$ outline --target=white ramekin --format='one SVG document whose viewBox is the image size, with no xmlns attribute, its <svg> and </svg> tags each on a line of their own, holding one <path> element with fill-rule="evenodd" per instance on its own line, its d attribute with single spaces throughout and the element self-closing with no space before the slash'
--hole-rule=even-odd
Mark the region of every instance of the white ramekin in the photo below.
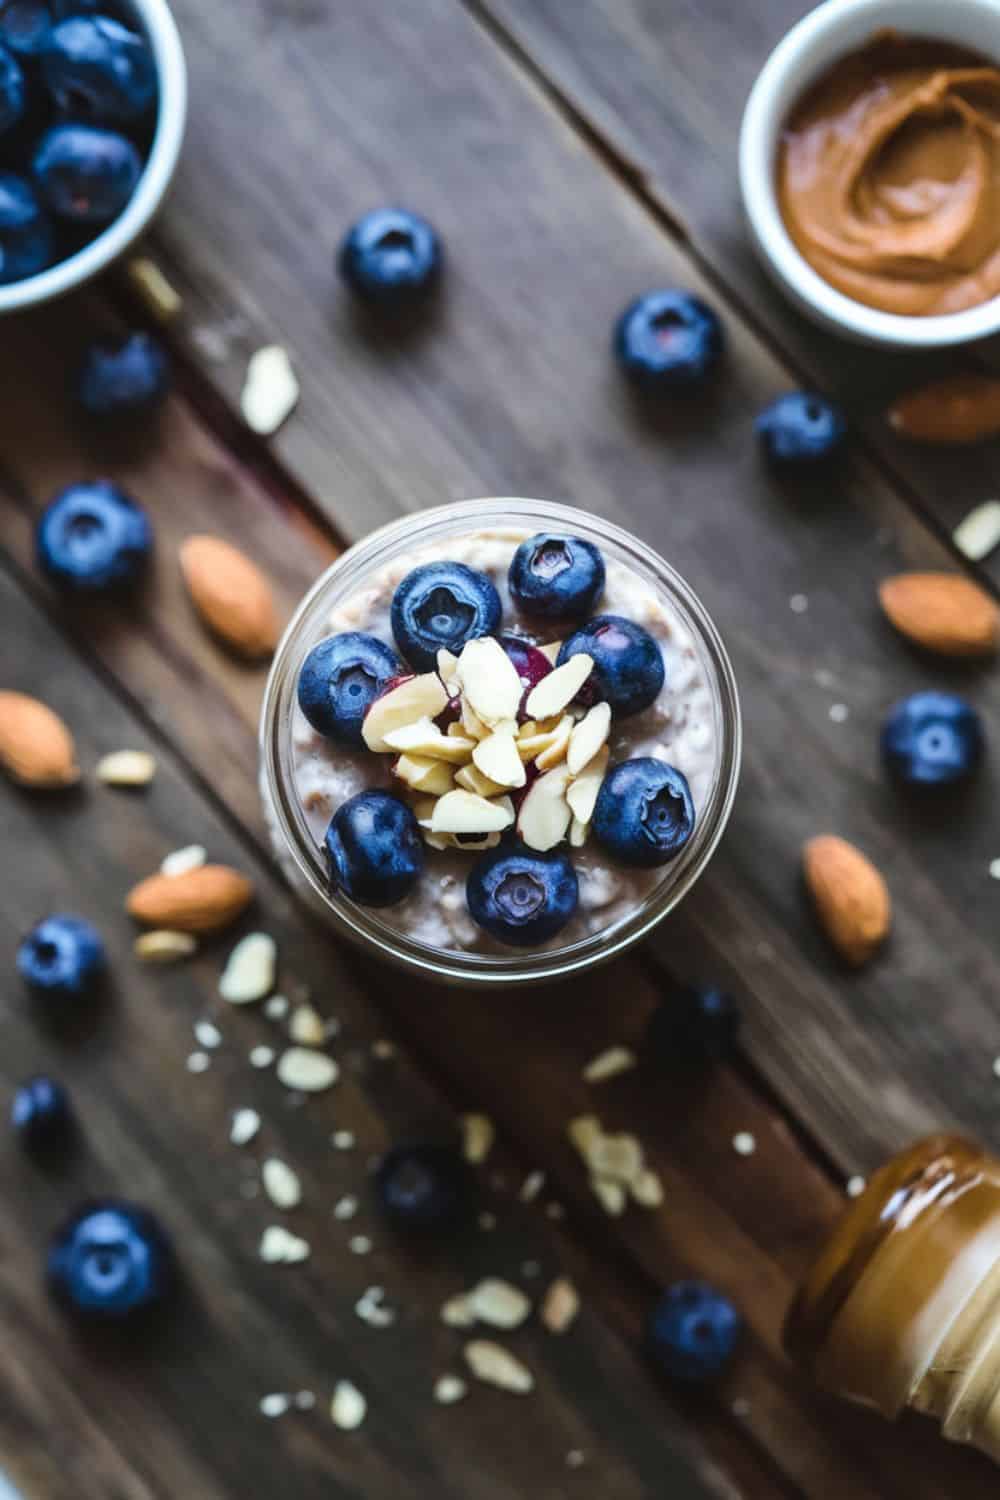
<svg viewBox="0 0 1000 1500">
<path fill-rule="evenodd" d="M 832 287 L 805 261 L 784 227 L 776 189 L 775 157 L 783 123 L 801 94 L 840 57 L 866 44 L 876 32 L 889 29 L 905 34 L 940 39 L 1000 59 L 1000 0 L 827 0 L 795 25 L 774 50 L 757 78 L 745 108 L 740 137 L 739 164 L 741 191 L 750 228 L 762 261 L 791 300 L 817 323 L 856 341 L 898 349 L 952 346 L 989 336 L 1000 330 L 1000 297 L 956 314 L 922 317 L 900 316 L 865 306 Z"/>
<path fill-rule="evenodd" d="M 138 238 L 156 214 L 173 178 L 184 134 L 187 112 L 187 69 L 178 30 L 166 0 L 129 0 L 129 5 L 152 47 L 158 75 L 158 98 L 156 126 L 147 161 L 135 191 L 124 211 L 85 247 L 37 275 L 0 288 L 0 314 L 21 310 L 52 300 L 77 287 L 102 272 Z"/>
</svg>

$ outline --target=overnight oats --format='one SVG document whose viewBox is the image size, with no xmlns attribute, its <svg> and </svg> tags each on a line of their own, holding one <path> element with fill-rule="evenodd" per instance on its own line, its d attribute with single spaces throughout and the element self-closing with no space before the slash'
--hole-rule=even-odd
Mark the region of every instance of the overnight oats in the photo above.
<svg viewBox="0 0 1000 1500">
<path fill-rule="evenodd" d="M 714 628 L 695 597 L 664 562 L 627 533 L 587 513 L 539 501 L 498 499 L 463 503 L 405 518 L 357 544 L 320 579 L 293 619 L 275 657 L 262 716 L 262 787 L 275 847 L 298 885 L 345 931 L 402 963 L 450 980 L 516 983 L 570 972 L 608 957 L 641 936 L 680 899 L 701 872 L 726 823 L 739 770 L 739 712 L 730 664 Z"/>
</svg>

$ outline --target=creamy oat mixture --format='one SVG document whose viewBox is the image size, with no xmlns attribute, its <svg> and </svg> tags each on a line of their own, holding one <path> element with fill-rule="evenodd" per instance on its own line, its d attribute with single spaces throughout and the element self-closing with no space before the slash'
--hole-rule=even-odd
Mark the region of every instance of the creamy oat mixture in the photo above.
<svg viewBox="0 0 1000 1500">
<path fill-rule="evenodd" d="M 687 777 L 698 819 L 702 815 L 717 775 L 721 728 L 711 685 L 712 669 L 670 600 L 606 552 L 606 588 L 593 613 L 619 614 L 643 626 L 658 641 L 665 663 L 665 684 L 656 702 L 642 713 L 613 722 L 609 744 L 612 763 L 646 755 L 669 762 Z M 330 631 L 364 630 L 394 646 L 389 610 L 395 588 L 413 568 L 437 559 L 459 561 L 490 576 L 503 603 L 503 629 L 544 645 L 569 634 L 574 627 L 529 620 L 513 604 L 507 583 L 508 568 L 516 548 L 532 530 L 495 528 L 442 540 L 390 562 L 373 574 L 369 584 L 330 612 Z M 477 853 L 427 848 L 425 874 L 406 900 L 374 913 L 380 921 L 430 948 L 511 955 L 512 950 L 485 933 L 467 913 L 464 882 Z M 292 728 L 295 787 L 311 833 L 320 849 L 331 817 L 343 801 L 368 788 L 400 789 L 389 770 L 390 757 L 338 747 L 313 729 L 296 704 Z M 648 870 L 616 866 L 594 840 L 569 851 L 579 879 L 579 909 L 557 937 L 536 952 L 563 947 L 620 923 L 658 883 L 672 880 L 674 865 Z"/>
</svg>

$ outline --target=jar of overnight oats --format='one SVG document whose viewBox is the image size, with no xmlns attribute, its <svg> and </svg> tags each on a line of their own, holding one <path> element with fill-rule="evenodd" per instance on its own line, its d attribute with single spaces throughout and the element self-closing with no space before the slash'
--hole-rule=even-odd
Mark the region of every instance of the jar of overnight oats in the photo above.
<svg viewBox="0 0 1000 1500">
<path fill-rule="evenodd" d="M 702 873 L 724 830 L 734 800 L 740 760 L 741 717 L 732 667 L 716 629 L 695 594 L 662 558 L 631 534 L 592 514 L 541 500 L 497 498 L 457 503 L 404 517 L 356 543 L 325 572 L 302 602 L 278 646 L 265 693 L 260 729 L 262 798 L 274 848 L 294 886 L 335 930 L 405 968 L 450 983 L 512 985 L 567 976 L 608 959 L 647 934 L 679 902 Z M 659 687 L 652 702 L 620 714 L 594 706 L 584 737 L 602 724 L 605 740 L 586 769 L 651 760 L 680 774 L 689 821 L 684 845 L 663 864 L 625 863 L 574 814 L 545 858 L 560 866 L 574 890 L 558 933 L 528 946 L 501 941 L 476 920 L 467 886 L 485 851 L 518 845 L 534 787 L 563 788 L 572 781 L 562 731 L 573 732 L 600 694 L 592 689 L 546 718 L 524 724 L 527 687 L 516 719 L 494 727 L 517 734 L 522 758 L 543 747 L 520 790 L 484 782 L 470 759 L 464 767 L 453 757 L 426 784 L 482 791 L 508 827 L 481 837 L 437 832 L 436 806 L 482 804 L 468 792 L 437 803 L 399 777 L 413 766 L 427 767 L 427 746 L 409 734 L 420 755 L 375 753 L 364 744 L 344 744 L 319 731 L 299 706 L 300 674 L 311 651 L 330 636 L 362 631 L 401 657 L 400 673 L 381 689 L 385 697 L 408 674 L 426 674 L 435 661 L 408 662 L 393 635 L 392 601 L 402 582 L 427 564 L 461 564 L 481 578 L 503 617 L 491 632 L 502 641 L 536 645 L 555 669 L 560 644 L 588 619 L 564 622 L 526 613 L 508 587 L 508 571 L 520 544 L 541 534 L 577 539 L 603 562 L 603 587 L 588 614 L 631 622 L 653 653 Z M 337 811 L 367 791 L 387 793 L 407 803 L 421 822 L 421 874 L 392 904 L 361 905 L 333 875 L 327 835 Z M 460 651 L 437 659 L 446 696 L 458 693 L 460 721 L 448 726 L 458 745 L 470 719 L 486 734 L 469 704 L 481 687 Z M 424 718 L 425 731 L 441 745 L 442 730 Z M 489 669 L 493 658 L 475 646 Z M 583 783 L 577 789 L 593 814 Z M 533 800 L 535 825 L 542 790 Z"/>
<path fill-rule="evenodd" d="M 833 1231 L 802 1284 L 786 1320 L 785 1343 L 789 1353 L 821 1386 L 895 1419 L 907 1407 L 936 1418 L 946 1439 L 974 1446 L 1000 1462 L 1000 1161 L 973 1144 L 952 1135 L 939 1135 L 920 1142 L 896 1156 L 876 1174 Z"/>
</svg>

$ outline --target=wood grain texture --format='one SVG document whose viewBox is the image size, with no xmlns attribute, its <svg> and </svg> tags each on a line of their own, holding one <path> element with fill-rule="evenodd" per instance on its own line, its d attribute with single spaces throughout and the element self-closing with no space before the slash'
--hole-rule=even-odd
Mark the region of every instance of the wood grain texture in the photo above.
<svg viewBox="0 0 1000 1500">
<path fill-rule="evenodd" d="M 737 177 L 737 140 L 743 107 L 760 67 L 787 29 L 814 7 L 811 0 L 761 0 L 735 8 L 728 0 L 590 0 L 569 7 L 557 0 L 462 0 L 529 72 L 538 76 L 597 139 L 622 178 L 666 221 L 725 298 L 734 296 L 775 348 L 786 354 L 802 377 L 842 399 L 853 421 L 886 468 L 926 512 L 949 531 L 973 507 L 1000 488 L 1000 445 L 994 443 L 931 453 L 892 434 L 884 420 L 888 405 L 900 392 L 945 373 L 984 364 L 995 367 L 1000 356 L 1000 339 L 978 346 L 972 353 L 900 354 L 859 348 L 820 329 L 793 309 L 775 287 L 754 254 L 745 229 Z M 995 555 L 984 567 L 995 583 L 1000 577 L 1000 559 Z"/>
</svg>

